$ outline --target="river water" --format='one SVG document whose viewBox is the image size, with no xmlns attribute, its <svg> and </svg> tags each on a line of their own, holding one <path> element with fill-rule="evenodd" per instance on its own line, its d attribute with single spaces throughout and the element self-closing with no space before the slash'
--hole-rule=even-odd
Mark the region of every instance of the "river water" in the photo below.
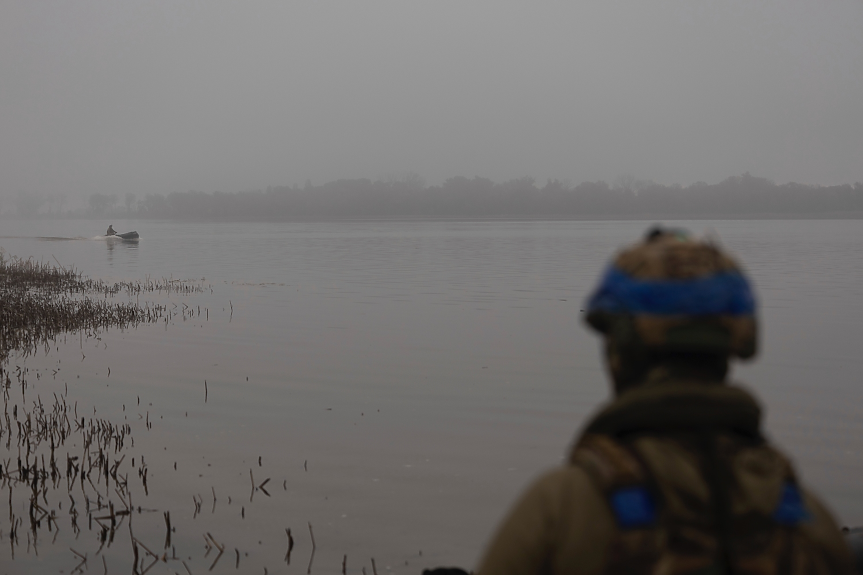
<svg viewBox="0 0 863 575">
<path fill-rule="evenodd" d="M 61 391 L 83 411 L 133 427 L 134 454 L 145 456 L 150 475 L 148 495 L 130 478 L 144 511 L 135 518 L 135 537 L 160 550 L 165 530 L 161 511 L 171 510 L 175 552 L 195 574 L 208 570 L 216 553 L 205 556 L 206 532 L 227 548 L 212 572 L 239 572 L 303 573 L 340 573 L 345 555 L 347 573 L 384 572 L 413 573 L 441 564 L 473 567 L 497 522 L 530 479 L 559 462 L 578 429 L 608 394 L 597 339 L 581 325 L 581 305 L 614 250 L 639 238 L 651 221 L 390 221 L 294 223 L 200 223 L 68 220 L 64 221 L 0 221 L 0 246 L 9 254 L 56 263 L 104 280 L 195 279 L 207 287 L 203 294 L 159 296 L 161 302 L 202 312 L 127 331 L 110 330 L 97 339 L 62 338 L 48 354 L 13 358 L 9 364 L 55 374 L 30 381 L 28 393 L 48 397 Z M 734 367 L 733 377 L 755 391 L 767 406 L 766 429 L 793 456 L 803 480 L 823 496 L 843 524 L 863 524 L 863 370 L 860 329 L 863 324 L 863 221 L 748 221 L 667 222 L 699 232 L 712 231 L 742 262 L 756 284 L 762 319 L 762 354 L 753 362 Z M 0 517 L 0 558 L 6 573 L 69 572 L 80 562 L 69 547 L 90 557 L 89 569 L 102 569 L 95 531 L 71 532 L 60 495 L 46 502 L 57 510 L 59 531 L 55 543 L 19 544 L 12 561 L 7 517 Z M 108 572 L 127 572 L 132 564 L 129 537 L 101 550 Z M 119 231 L 138 230 L 138 244 L 95 238 L 111 223 Z M 155 565 L 149 573 L 185 572 L 176 560 Z M 288 528 L 295 541 L 290 564 L 285 561 Z M 254 484 L 270 479 L 264 490 L 251 491 Z"/>
</svg>

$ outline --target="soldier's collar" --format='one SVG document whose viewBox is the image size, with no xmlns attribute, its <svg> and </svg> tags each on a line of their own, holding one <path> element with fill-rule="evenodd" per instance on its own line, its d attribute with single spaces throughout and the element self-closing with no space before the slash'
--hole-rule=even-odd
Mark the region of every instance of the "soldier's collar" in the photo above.
<svg viewBox="0 0 863 575">
<path fill-rule="evenodd" d="M 585 429 L 585 433 L 600 433 L 619 437 L 633 433 L 702 432 L 732 432 L 757 440 L 761 439 L 760 425 L 761 407 L 755 398 L 742 388 L 733 385 L 664 379 L 660 378 L 628 390 L 603 408 L 591 420 Z"/>
</svg>

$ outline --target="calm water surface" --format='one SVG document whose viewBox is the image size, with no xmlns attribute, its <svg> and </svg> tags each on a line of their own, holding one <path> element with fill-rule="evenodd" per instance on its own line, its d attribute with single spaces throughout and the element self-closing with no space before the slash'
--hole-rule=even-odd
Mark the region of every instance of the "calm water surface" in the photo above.
<svg viewBox="0 0 863 575">
<path fill-rule="evenodd" d="M 523 487 L 542 470 L 558 463 L 577 430 L 608 393 L 595 338 L 581 326 L 581 305 L 613 251 L 638 237 L 651 222 L 497 222 L 167 223 L 144 221 L 0 221 L 0 246 L 8 253 L 73 267 L 91 277 L 117 281 L 150 278 L 204 279 L 204 294 L 158 299 L 169 304 L 201 306 L 200 317 L 103 334 L 101 341 L 67 338 L 46 355 L 13 359 L 12 364 L 60 372 L 32 383 L 29 393 L 45 396 L 66 388 L 80 410 L 134 426 L 135 453 L 145 456 L 150 472 L 148 497 L 129 479 L 139 505 L 170 511 L 176 530 L 174 545 L 194 573 L 205 572 L 213 557 L 204 558 L 203 534 L 210 532 L 229 549 L 213 572 L 235 572 L 235 549 L 241 553 L 240 572 L 306 573 L 311 551 L 308 523 L 313 525 L 316 544 L 312 573 L 339 573 L 346 553 L 348 573 L 370 572 L 372 556 L 379 572 L 419 573 L 422 568 L 443 564 L 474 565 L 494 526 Z M 763 321 L 763 353 L 755 362 L 735 368 L 734 375 L 767 403 L 767 431 L 793 455 L 805 481 L 820 491 L 843 523 L 863 525 L 863 448 L 861 328 L 863 324 L 863 221 L 701 221 L 677 223 L 698 232 L 713 229 L 746 266 L 757 286 Z M 60 531 L 56 543 L 42 542 L 37 554 L 19 547 L 12 562 L 8 542 L 0 538 L 0 560 L 9 573 L 70 571 L 78 562 L 68 547 L 93 555 L 99 545 L 94 532 L 83 531 L 77 541 L 58 510 Z M 142 514 L 135 518 L 135 536 L 158 547 L 165 534 L 161 513 Z M 102 551 L 110 572 L 127 572 L 132 560 L 128 539 Z M 92 239 L 111 223 L 118 231 L 139 230 L 139 244 Z M 268 496 L 258 491 L 250 501 L 250 468 L 257 482 L 269 477 Z M 284 562 L 287 527 L 296 540 L 290 566 Z M 177 562 L 156 565 L 151 572 L 177 572 Z M 197 516 L 192 497 L 204 501 Z"/>
</svg>

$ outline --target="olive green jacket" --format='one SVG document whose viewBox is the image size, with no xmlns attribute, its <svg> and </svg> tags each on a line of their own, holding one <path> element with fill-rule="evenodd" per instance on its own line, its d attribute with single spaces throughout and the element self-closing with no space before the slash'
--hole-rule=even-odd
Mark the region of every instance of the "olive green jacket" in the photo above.
<svg viewBox="0 0 863 575">
<path fill-rule="evenodd" d="M 587 433 L 637 433 L 631 444 L 658 483 L 671 486 L 661 502 L 667 512 L 685 515 L 691 502 L 709 500 L 710 490 L 699 463 L 704 458 L 678 433 L 702 427 L 726 432 L 759 434 L 760 409 L 754 399 L 739 387 L 717 385 L 665 382 L 627 391 L 599 413 L 587 427 Z M 542 574 L 592 575 L 603 573 L 608 566 L 609 550 L 619 532 L 607 499 L 594 479 L 583 466 L 569 464 L 548 472 L 529 487 L 503 521 L 488 547 L 479 567 L 479 575 Z M 780 498 L 778 473 L 788 468 L 787 461 L 765 443 L 744 451 L 731 462 L 737 483 L 731 503 L 736 512 L 763 511 L 768 517 Z M 825 558 L 828 573 L 852 573 L 851 559 L 842 535 L 834 520 L 821 502 L 804 490 L 803 499 L 812 518 L 799 527 L 812 547 Z"/>
</svg>

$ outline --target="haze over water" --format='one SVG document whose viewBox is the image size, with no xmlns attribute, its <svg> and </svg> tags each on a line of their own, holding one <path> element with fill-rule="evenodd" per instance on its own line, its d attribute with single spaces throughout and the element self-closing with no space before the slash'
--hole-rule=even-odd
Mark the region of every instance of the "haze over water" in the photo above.
<svg viewBox="0 0 863 575">
<path fill-rule="evenodd" d="M 473 567 L 497 522 L 531 478 L 559 462 L 578 429 L 609 393 L 599 354 L 599 341 L 581 325 L 581 306 L 614 250 L 637 239 L 652 222 L 407 221 L 288 223 L 187 223 L 79 221 L 1 222 L 0 245 L 9 254 L 69 265 L 91 277 L 112 280 L 155 278 L 202 279 L 213 291 L 159 300 L 206 310 L 192 318 L 102 334 L 101 340 L 66 339 L 48 353 L 10 362 L 36 369 L 61 369 L 57 376 L 30 383 L 43 398 L 65 385 L 80 411 L 135 425 L 136 450 L 145 455 L 151 474 L 149 495 L 138 494 L 136 504 L 172 511 L 178 549 L 199 551 L 205 531 L 244 554 L 241 566 L 268 567 L 269 572 L 306 572 L 311 546 L 306 523 L 313 524 L 317 548 L 311 572 L 338 572 L 345 553 L 349 572 L 358 573 L 374 556 L 379 572 L 416 573 L 439 564 Z M 863 500 L 858 479 L 863 471 L 859 329 L 863 322 L 863 221 L 777 221 L 670 222 L 698 232 L 713 230 L 753 277 L 761 310 L 762 354 L 752 363 L 735 367 L 732 376 L 754 390 L 767 406 L 766 430 L 794 457 L 803 480 L 825 498 L 842 524 L 863 524 Z M 68 528 L 53 546 L 43 543 L 38 556 L 18 552 L 11 572 L 26 572 L 35 564 L 71 570 Z M 139 539 L 165 537 L 160 513 L 135 519 Z M 118 231 L 139 230 L 139 244 L 88 239 L 102 232 L 111 222 Z M 106 550 L 107 564 L 127 567 L 128 548 Z M 250 468 L 257 483 L 268 477 L 270 498 L 258 491 L 250 502 Z M 284 565 L 287 527 L 297 541 L 291 565 Z M 234 571 L 233 554 L 215 569 Z M 210 563 L 197 562 L 192 572 L 203 572 Z M 196 517 L 192 497 L 204 500 Z M 154 425 L 145 430 L 137 414 Z"/>
</svg>

